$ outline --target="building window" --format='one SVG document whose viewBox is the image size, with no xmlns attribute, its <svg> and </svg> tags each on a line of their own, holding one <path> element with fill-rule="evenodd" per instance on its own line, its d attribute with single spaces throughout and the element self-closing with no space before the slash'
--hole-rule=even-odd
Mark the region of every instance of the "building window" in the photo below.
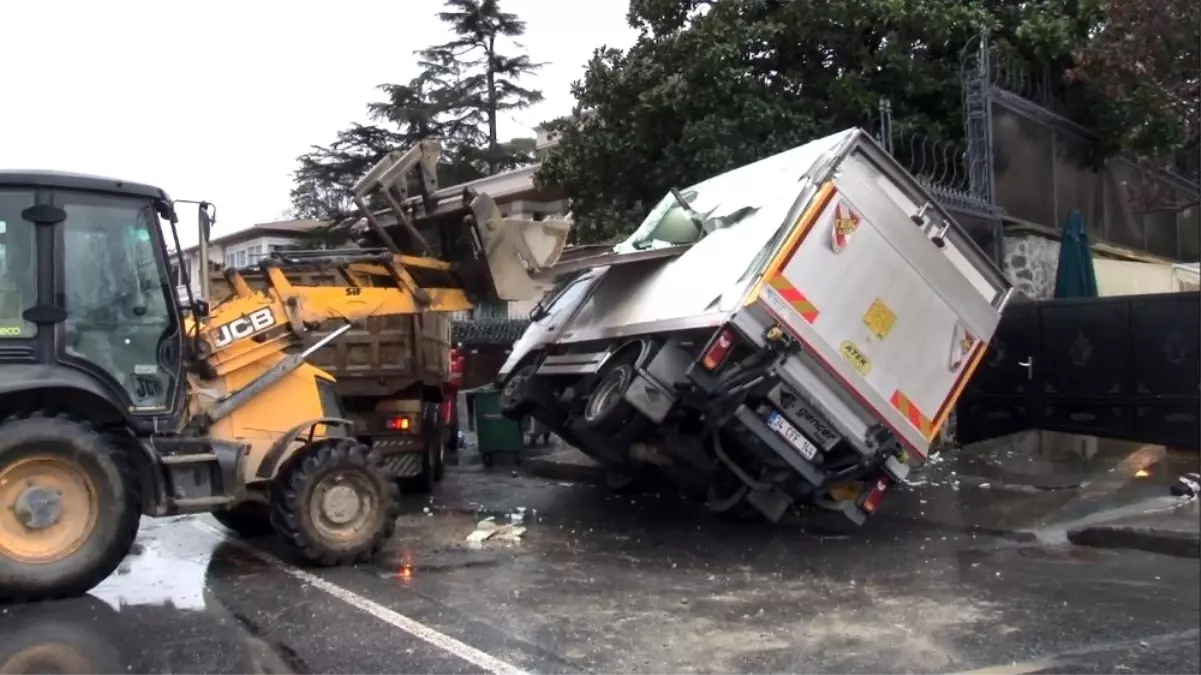
<svg viewBox="0 0 1201 675">
<path fill-rule="evenodd" d="M 241 268 L 246 266 L 246 251 L 242 249 L 241 251 L 237 251 L 235 255 L 236 267 Z"/>
<path fill-rule="evenodd" d="M 264 257 L 262 244 L 250 246 L 247 250 L 248 254 L 248 260 L 250 264 L 255 264 Z"/>
</svg>

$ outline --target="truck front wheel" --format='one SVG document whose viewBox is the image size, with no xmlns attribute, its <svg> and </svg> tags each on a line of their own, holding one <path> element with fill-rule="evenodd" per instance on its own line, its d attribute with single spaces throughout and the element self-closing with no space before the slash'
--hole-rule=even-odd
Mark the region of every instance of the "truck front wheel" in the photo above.
<svg viewBox="0 0 1201 675">
<path fill-rule="evenodd" d="M 352 438 L 326 439 L 300 452 L 306 453 L 289 464 L 277 477 L 272 490 L 272 522 L 284 541 L 309 563 L 325 566 L 367 562 L 379 552 L 395 530 L 395 522 L 400 512 L 398 487 L 383 469 L 378 455 Z"/>
<path fill-rule="evenodd" d="M 534 406 L 534 402 L 529 395 L 537 367 L 537 363 L 527 363 L 514 370 L 505 382 L 500 397 L 501 412 L 507 419 L 519 420 L 527 416 Z"/>
<path fill-rule="evenodd" d="M 39 600 L 84 594 L 109 576 L 131 549 L 140 523 L 141 505 L 140 486 L 132 467 L 123 450 L 85 423 L 61 416 L 11 417 L 0 425 L 0 530 L 0 600 Z"/>
</svg>

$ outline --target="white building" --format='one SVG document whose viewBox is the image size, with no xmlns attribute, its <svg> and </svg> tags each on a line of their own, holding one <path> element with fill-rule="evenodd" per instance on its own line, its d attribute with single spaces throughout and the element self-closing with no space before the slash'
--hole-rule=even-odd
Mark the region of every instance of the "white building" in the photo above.
<svg viewBox="0 0 1201 675">
<path fill-rule="evenodd" d="M 287 220 L 256 224 L 239 231 L 210 239 L 209 254 L 210 265 L 215 269 L 226 267 L 243 267 L 253 264 L 271 252 L 291 249 L 308 243 L 312 238 L 312 231 L 321 224 L 319 220 Z M 198 245 L 184 249 L 183 256 L 193 294 L 199 294 L 200 265 Z M 173 283 L 182 290 L 183 278 L 173 260 Z"/>
</svg>

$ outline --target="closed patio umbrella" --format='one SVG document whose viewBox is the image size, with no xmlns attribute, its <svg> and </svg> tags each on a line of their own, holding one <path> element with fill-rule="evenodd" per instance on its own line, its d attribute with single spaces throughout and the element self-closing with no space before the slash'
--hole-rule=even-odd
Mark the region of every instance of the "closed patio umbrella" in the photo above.
<svg viewBox="0 0 1201 675">
<path fill-rule="evenodd" d="M 1057 271 L 1054 298 L 1072 298 L 1097 297 L 1098 291 L 1089 238 L 1086 230 L 1083 216 L 1079 210 L 1073 210 L 1067 219 L 1062 236 Z"/>
</svg>

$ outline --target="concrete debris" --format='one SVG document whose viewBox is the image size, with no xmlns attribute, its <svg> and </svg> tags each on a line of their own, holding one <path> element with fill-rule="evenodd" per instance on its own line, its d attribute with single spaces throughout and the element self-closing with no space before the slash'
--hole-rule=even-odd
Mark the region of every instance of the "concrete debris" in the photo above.
<svg viewBox="0 0 1201 675">
<path fill-rule="evenodd" d="M 1191 498 L 1197 497 L 1201 492 L 1201 474 L 1195 473 L 1188 473 L 1179 477 L 1176 483 L 1170 487 L 1170 492 L 1173 496 Z"/>
<path fill-rule="evenodd" d="M 519 525 L 523 524 L 525 521 L 526 507 L 517 507 L 514 512 L 510 513 L 508 517 L 510 524 Z"/>
<path fill-rule="evenodd" d="M 470 533 L 465 540 L 469 547 L 478 549 L 483 547 L 485 541 L 499 541 L 509 543 L 519 543 L 527 528 L 514 523 L 499 525 L 490 517 L 479 522 L 475 530 Z"/>
</svg>

